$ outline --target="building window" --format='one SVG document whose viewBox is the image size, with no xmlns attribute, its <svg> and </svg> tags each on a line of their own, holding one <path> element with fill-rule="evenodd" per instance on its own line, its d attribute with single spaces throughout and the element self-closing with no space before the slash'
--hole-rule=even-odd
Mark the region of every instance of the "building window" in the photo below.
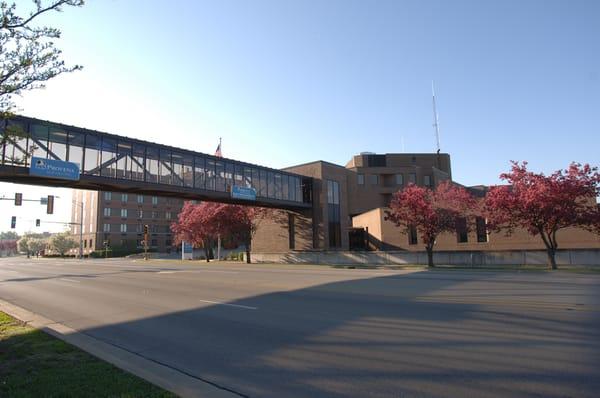
<svg viewBox="0 0 600 398">
<path fill-rule="evenodd" d="M 87 240 L 85 240 L 83 241 L 84 245 L 84 248 L 87 248 Z"/>
<path fill-rule="evenodd" d="M 128 214 L 128 209 L 122 209 L 120 210 L 121 214 L 121 218 L 127 218 Z"/>
<path fill-rule="evenodd" d="M 127 231 L 127 224 L 120 224 L 120 232 L 122 233 L 126 233 Z"/>
<path fill-rule="evenodd" d="M 151 242 L 151 246 L 156 247 L 157 245 L 157 241 L 156 239 L 152 239 Z"/>
<path fill-rule="evenodd" d="M 144 196 L 142 195 L 137 195 L 137 203 L 139 204 L 143 204 L 144 202 Z"/>
<path fill-rule="evenodd" d="M 379 183 L 379 176 L 377 175 L 370 175 L 370 184 L 373 185 L 378 185 Z"/>
<path fill-rule="evenodd" d="M 110 192 L 104 192 L 104 200 L 106 201 L 110 201 L 112 197 L 112 193 Z"/>
<path fill-rule="evenodd" d="M 481 243 L 485 243 L 488 242 L 488 233 L 486 224 L 486 220 L 482 217 L 476 217 L 476 226 L 477 242 Z"/>
<path fill-rule="evenodd" d="M 410 225 L 408 229 L 408 240 L 409 245 L 417 245 L 418 243 L 417 229 L 416 228 L 414 225 Z"/>
<path fill-rule="evenodd" d="M 152 198 L 152 203 L 153 205 L 157 205 L 158 203 L 158 197 L 154 196 Z"/>
<path fill-rule="evenodd" d="M 397 174 L 396 173 L 395 178 L 396 185 L 404 185 L 404 181 L 403 174 Z"/>
<path fill-rule="evenodd" d="M 456 223 L 457 237 L 457 242 L 460 243 L 468 243 L 467 219 L 462 217 L 457 219 Z"/>
<path fill-rule="evenodd" d="M 89 245 L 90 249 L 93 248 L 93 241 L 91 238 L 89 241 Z"/>
<path fill-rule="evenodd" d="M 168 247 L 170 247 L 172 244 L 171 240 L 169 239 L 168 238 L 165 242 L 165 245 Z"/>
<path fill-rule="evenodd" d="M 416 184 L 416 173 L 409 173 L 408 176 L 408 180 L 409 184 Z"/>
<path fill-rule="evenodd" d="M 357 184 L 360 185 L 364 185 L 364 174 L 357 174 Z"/>
<path fill-rule="evenodd" d="M 170 211 L 166 211 L 165 214 L 165 219 L 170 220 L 172 216 L 171 212 Z"/>
<path fill-rule="evenodd" d="M 110 224 L 103 224 L 103 232 L 107 233 L 110 232 Z"/>
<path fill-rule="evenodd" d="M 141 210 L 138 210 L 138 218 L 141 219 L 143 218 L 143 210 L 139 209 Z"/>
<path fill-rule="evenodd" d="M 121 195 L 121 202 L 125 203 L 128 202 L 128 194 L 124 193 L 122 194 Z"/>
<path fill-rule="evenodd" d="M 340 193 L 339 184 L 337 181 L 327 180 L 327 192 L 328 216 L 329 248 L 337 248 L 341 247 L 341 238 Z"/>
<path fill-rule="evenodd" d="M 423 178 L 423 184 L 427 187 L 431 187 L 432 185 L 432 180 L 430 175 L 424 175 Z"/>
<path fill-rule="evenodd" d="M 105 207 L 103 211 L 104 216 L 106 217 L 110 217 L 111 215 L 111 209 L 107 207 Z"/>
</svg>

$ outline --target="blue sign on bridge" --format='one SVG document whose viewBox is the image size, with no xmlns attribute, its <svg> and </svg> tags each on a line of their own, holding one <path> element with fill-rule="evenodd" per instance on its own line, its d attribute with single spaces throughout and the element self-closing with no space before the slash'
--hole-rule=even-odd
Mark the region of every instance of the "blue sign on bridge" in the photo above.
<svg viewBox="0 0 600 398">
<path fill-rule="evenodd" d="M 51 159 L 48 159 L 36 157 L 31 157 L 31 165 L 29 169 L 29 174 L 35 176 L 52 178 L 78 181 L 80 178 L 80 172 L 79 165 L 75 163 Z"/>
<path fill-rule="evenodd" d="M 231 197 L 235 199 L 249 200 L 254 201 L 256 200 L 256 191 L 254 188 L 237 186 L 233 185 L 231 192 Z"/>
</svg>

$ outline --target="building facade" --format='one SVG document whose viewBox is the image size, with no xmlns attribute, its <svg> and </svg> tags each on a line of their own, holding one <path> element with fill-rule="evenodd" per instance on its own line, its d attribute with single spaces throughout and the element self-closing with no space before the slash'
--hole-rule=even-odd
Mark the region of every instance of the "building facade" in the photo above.
<svg viewBox="0 0 600 398">
<path fill-rule="evenodd" d="M 286 168 L 286 170 L 313 178 L 313 209 L 303 214 L 278 211 L 276 215 L 261 222 L 253 240 L 253 251 L 257 253 L 279 253 L 309 250 L 323 251 L 368 250 L 393 250 L 424 251 L 424 246 L 417 230 L 404 231 L 385 219 L 385 211 L 394 193 L 411 183 L 432 188 L 445 180 L 452 180 L 450 156 L 446 154 L 428 153 L 402 154 L 383 154 L 363 153 L 352 158 L 345 166 L 319 161 Z M 545 249 L 540 238 L 531 236 L 525 231 L 516 231 L 511 236 L 487 231 L 485 219 L 477 218 L 469 224 L 460 225 L 455 233 L 441 235 L 436 243 L 436 250 L 461 251 L 533 250 Z M 574 228 L 561 231 L 558 238 L 562 249 L 600 248 L 600 236 L 581 229 Z M 482 196 L 486 187 L 479 186 L 467 188 L 475 195 Z"/>
<path fill-rule="evenodd" d="M 107 248 L 115 249 L 120 248 L 126 251 L 134 251 L 138 249 L 143 249 L 144 225 L 148 225 L 149 231 L 148 247 L 152 250 L 160 252 L 169 252 L 172 248 L 172 234 L 170 228 L 171 223 L 175 221 L 183 205 L 183 200 L 179 199 L 145 195 L 99 191 L 73 190 L 72 222 L 71 231 L 75 240 L 79 242 L 80 228 L 83 228 L 83 246 L 84 254 Z M 83 223 L 81 223 L 81 208 L 83 204 Z"/>
</svg>

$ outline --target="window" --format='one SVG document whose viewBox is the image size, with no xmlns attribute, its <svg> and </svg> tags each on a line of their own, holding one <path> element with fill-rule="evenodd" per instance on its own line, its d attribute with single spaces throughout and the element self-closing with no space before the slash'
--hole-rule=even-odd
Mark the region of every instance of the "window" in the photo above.
<svg viewBox="0 0 600 398">
<path fill-rule="evenodd" d="M 416 184 L 416 173 L 410 173 L 408 174 L 409 184 Z"/>
<path fill-rule="evenodd" d="M 120 232 L 122 233 L 126 233 L 127 231 L 127 224 L 120 224 Z"/>
<path fill-rule="evenodd" d="M 337 248 L 341 247 L 341 238 L 340 205 L 340 195 L 339 182 L 330 180 L 327 180 L 327 192 L 328 214 L 328 223 L 329 245 L 330 248 Z"/>
<path fill-rule="evenodd" d="M 128 194 L 124 193 L 125 194 L 121 194 L 121 202 L 126 203 L 128 200 Z"/>
<path fill-rule="evenodd" d="M 83 244 L 84 242 L 84 248 L 87 248 L 87 240 L 84 240 Z"/>
<path fill-rule="evenodd" d="M 89 247 L 92 248 L 93 248 L 93 241 L 91 238 L 89 241 Z"/>
<path fill-rule="evenodd" d="M 139 204 L 143 204 L 144 202 L 144 196 L 142 195 L 137 195 L 137 203 Z"/>
<path fill-rule="evenodd" d="M 157 241 L 156 239 L 152 239 L 151 242 L 151 246 L 156 247 L 157 245 Z"/>
<path fill-rule="evenodd" d="M 460 243 L 466 243 L 468 242 L 468 238 L 467 223 L 466 218 L 458 218 L 456 221 L 457 238 L 457 242 Z"/>
<path fill-rule="evenodd" d="M 126 209 L 122 209 L 120 210 L 121 216 L 121 218 L 127 218 L 128 214 L 128 210 Z"/>
<path fill-rule="evenodd" d="M 158 203 L 158 197 L 154 196 L 152 198 L 152 203 L 153 205 L 157 205 Z"/>
<path fill-rule="evenodd" d="M 379 176 L 377 175 L 370 175 L 370 184 L 373 185 L 378 185 L 379 183 Z"/>
<path fill-rule="evenodd" d="M 171 218 L 171 213 L 172 212 L 168 211 L 166 212 L 165 213 L 165 219 L 170 220 Z"/>
<path fill-rule="evenodd" d="M 112 193 L 110 192 L 104 192 L 104 200 L 106 201 L 110 201 L 112 198 Z"/>
<path fill-rule="evenodd" d="M 357 184 L 360 185 L 364 185 L 364 174 L 357 174 Z"/>
<path fill-rule="evenodd" d="M 395 181 L 396 185 L 404 185 L 404 181 L 403 174 L 396 174 L 395 177 Z"/>
<path fill-rule="evenodd" d="M 481 243 L 485 243 L 488 242 L 488 235 L 487 231 L 486 220 L 482 217 L 476 217 L 476 226 L 477 242 Z"/>
<path fill-rule="evenodd" d="M 424 175 L 423 178 L 423 184 L 427 187 L 431 187 L 432 185 L 432 179 L 430 175 Z"/>
<path fill-rule="evenodd" d="M 103 210 L 103 213 L 105 217 L 110 217 L 111 215 L 111 209 L 107 207 L 106 206 Z"/>
<path fill-rule="evenodd" d="M 107 233 L 110 232 L 110 224 L 105 224 L 107 223 L 103 224 L 103 232 Z"/>
<path fill-rule="evenodd" d="M 409 245 L 414 245 L 418 244 L 418 239 L 416 226 L 412 225 L 408 227 L 408 235 Z"/>
<path fill-rule="evenodd" d="M 141 210 L 138 210 L 138 218 L 141 219 L 143 218 L 143 210 L 139 209 Z"/>
</svg>

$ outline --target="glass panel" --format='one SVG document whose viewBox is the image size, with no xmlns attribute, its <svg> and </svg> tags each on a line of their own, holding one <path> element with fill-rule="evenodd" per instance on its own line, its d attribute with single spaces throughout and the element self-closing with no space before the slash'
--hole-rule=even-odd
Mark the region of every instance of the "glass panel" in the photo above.
<svg viewBox="0 0 600 398">
<path fill-rule="evenodd" d="M 284 200 L 288 200 L 289 196 L 289 186 L 288 188 L 289 182 L 288 184 L 289 179 L 288 175 L 284 175 L 286 174 L 282 175 L 282 199 Z"/>
<path fill-rule="evenodd" d="M 211 159 L 206 159 L 205 178 L 206 176 L 206 189 L 211 190 L 215 190 L 216 188 L 216 182 L 215 161 Z"/>
<path fill-rule="evenodd" d="M 225 169 L 226 191 L 230 192 L 231 190 L 231 186 L 233 185 L 234 181 L 234 165 L 231 163 L 227 162 L 226 164 L 225 162 Z"/>
<path fill-rule="evenodd" d="M 235 167 L 234 179 L 234 183 L 233 184 L 237 186 L 245 186 L 243 180 L 243 170 L 244 172 L 243 166 L 239 165 L 236 164 Z"/>
<path fill-rule="evenodd" d="M 159 177 L 159 182 L 163 184 L 171 184 L 171 175 L 172 171 L 171 166 L 171 154 L 170 150 L 164 149 L 160 149 Z"/>
<path fill-rule="evenodd" d="M 274 173 L 269 171 L 268 173 L 267 171 L 267 194 L 266 196 L 270 198 L 274 198 L 275 196 L 275 180 Z"/>
<path fill-rule="evenodd" d="M 124 141 L 119 141 L 118 146 L 118 151 L 116 169 L 116 177 L 123 179 L 131 179 L 131 170 L 132 164 L 131 160 L 132 154 L 132 143 Z"/>
<path fill-rule="evenodd" d="M 194 187 L 196 188 L 205 189 L 206 176 L 205 173 L 205 159 L 201 157 L 195 157 L 195 164 Z"/>
<path fill-rule="evenodd" d="M 84 167 L 85 173 L 95 175 L 100 175 L 100 168 L 99 170 L 101 156 L 100 145 L 100 138 L 97 136 L 89 134 L 86 134 L 85 143 L 85 163 Z"/>
<path fill-rule="evenodd" d="M 276 173 L 274 177 L 275 185 L 274 190 L 275 188 L 275 198 L 278 199 L 282 199 L 282 178 L 281 174 Z"/>
<path fill-rule="evenodd" d="M 27 165 L 29 154 L 27 146 L 28 141 L 27 126 L 26 124 L 14 121 L 8 121 L 6 129 L 3 133 L 3 140 L 5 148 L 4 155 L 4 160 L 5 164 L 23 165 Z M 2 149 L 0 143 L 0 152 Z"/>
<path fill-rule="evenodd" d="M 184 185 L 183 170 L 183 156 L 181 153 L 173 152 L 172 155 L 172 185 L 182 186 Z"/>
<path fill-rule="evenodd" d="M 115 139 L 107 137 L 102 137 L 102 147 L 101 170 L 101 175 L 108 177 L 116 177 L 116 169 L 117 153 L 116 155 L 117 144 Z"/>
<path fill-rule="evenodd" d="M 183 155 L 183 178 L 184 186 L 189 187 L 194 187 L 194 159 L 192 155 Z"/>
<path fill-rule="evenodd" d="M 33 123 L 30 127 L 31 129 L 31 139 L 29 151 L 33 156 L 43 158 L 47 158 L 47 148 L 48 130 L 47 126 Z"/>
<path fill-rule="evenodd" d="M 252 187 L 252 169 L 249 167 L 245 167 L 244 170 L 244 179 L 242 185 L 249 188 Z"/>
<path fill-rule="evenodd" d="M 295 177 L 297 178 L 296 191 L 296 201 L 301 202 L 303 202 L 303 194 L 302 179 L 301 181 L 300 177 Z"/>
<path fill-rule="evenodd" d="M 149 146 L 146 149 L 146 182 L 158 183 L 159 166 L 158 155 L 158 148 Z"/>
<path fill-rule="evenodd" d="M 293 176 L 289 176 L 288 195 L 288 200 L 295 201 L 296 199 L 295 195 L 296 191 L 295 186 L 297 183 L 297 178 Z"/>
<path fill-rule="evenodd" d="M 256 190 L 257 194 L 258 195 L 260 188 L 260 183 L 259 170 L 255 168 L 253 168 L 252 171 L 252 187 Z"/>
<path fill-rule="evenodd" d="M 225 191 L 225 166 L 223 162 L 221 161 L 216 161 L 215 163 L 216 175 L 216 184 L 215 189 L 218 191 Z"/>
<path fill-rule="evenodd" d="M 260 178 L 259 185 L 259 196 L 264 197 L 266 197 L 268 192 L 267 191 L 267 172 L 264 170 L 260 170 L 259 173 Z"/>
<path fill-rule="evenodd" d="M 86 135 L 74 132 L 69 132 L 68 143 L 68 161 L 78 164 L 81 168 L 84 146 L 85 136 Z"/>
<path fill-rule="evenodd" d="M 131 166 L 131 177 L 133 180 L 142 181 L 144 180 L 145 156 L 145 146 L 137 144 L 133 144 L 133 152 Z"/>
<path fill-rule="evenodd" d="M 49 157 L 55 159 L 65 161 L 67 160 L 67 141 L 68 135 L 66 131 L 57 128 L 51 127 L 49 130 L 49 137 L 48 141 Z"/>
</svg>

